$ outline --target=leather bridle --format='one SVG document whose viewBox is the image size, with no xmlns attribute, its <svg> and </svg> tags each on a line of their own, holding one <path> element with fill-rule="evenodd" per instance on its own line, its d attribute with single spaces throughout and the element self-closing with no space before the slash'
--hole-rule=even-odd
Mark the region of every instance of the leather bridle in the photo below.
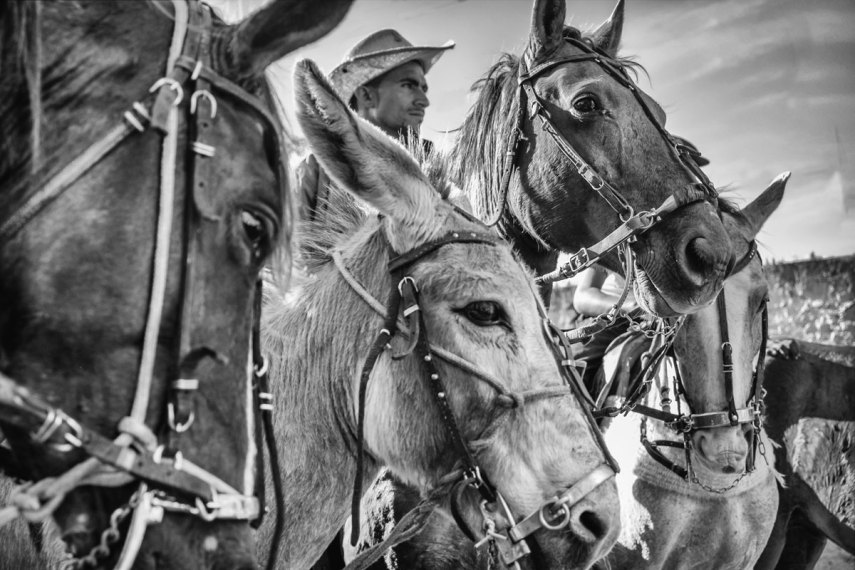
<svg viewBox="0 0 855 570">
<path fill-rule="evenodd" d="M 207 358 L 224 358 L 208 347 L 194 345 L 192 316 L 196 293 L 205 286 L 193 270 L 202 251 L 200 219 L 214 215 L 207 207 L 211 185 L 210 162 L 217 152 L 217 96 L 227 97 L 250 111 L 263 123 L 267 149 L 274 159 L 278 183 L 286 180 L 278 123 L 259 100 L 212 69 L 210 9 L 194 0 L 173 0 L 175 23 L 167 75 L 157 80 L 149 91 L 151 99 L 133 103 L 119 124 L 39 186 L 38 190 L 0 228 L 0 240 L 8 241 L 83 175 L 129 137 L 153 128 L 164 136 L 161 166 L 161 192 L 153 283 L 138 382 L 131 414 L 118 422 L 119 435 L 114 441 L 88 428 L 0 373 L 0 409 L 4 423 L 30 433 L 31 441 L 55 452 L 81 454 L 89 458 L 57 477 L 46 479 L 24 489 L 22 494 L 39 505 L 36 510 L 15 506 L 0 511 L 0 525 L 19 515 L 33 521 L 47 518 L 71 490 L 82 485 L 114 487 L 140 482 L 129 502 L 111 515 L 111 525 L 102 536 L 101 544 L 86 556 L 69 561 L 69 567 L 97 566 L 110 552 L 109 546 L 118 540 L 118 524 L 130 515 L 131 521 L 116 568 L 131 568 L 142 541 L 147 525 L 160 522 L 165 512 L 189 514 L 208 522 L 220 520 L 249 521 L 257 527 L 264 512 L 263 438 L 269 450 L 277 503 L 277 526 L 272 553 L 276 552 L 283 519 L 283 496 L 272 426 L 272 407 L 266 363 L 260 352 L 259 335 L 261 293 L 260 282 L 256 286 L 252 334 L 253 371 L 246 380 L 252 383 L 256 413 L 256 496 L 245 495 L 205 469 L 184 458 L 180 449 L 181 435 L 194 425 L 194 394 L 205 387 L 204 379 L 194 377 L 197 363 Z M 178 114 L 186 91 L 191 92 L 186 116 L 191 176 L 187 185 L 185 227 L 187 243 L 181 281 L 183 285 L 177 367 L 179 378 L 171 382 L 167 394 L 167 433 L 162 442 L 145 423 L 166 283 L 178 147 Z"/>
<path fill-rule="evenodd" d="M 685 317 L 681 317 L 657 351 L 652 356 L 630 384 L 630 394 L 620 407 L 603 408 L 594 412 L 595 417 L 611 417 L 632 411 L 643 416 L 641 427 L 641 442 L 650 457 L 685 480 L 698 484 L 709 491 L 720 493 L 728 489 L 716 489 L 708 487 L 699 481 L 692 468 L 691 454 L 692 448 L 691 435 L 698 430 L 734 426 L 748 423 L 752 424 L 751 441 L 751 450 L 746 459 L 746 470 L 734 483 L 755 470 L 758 447 L 763 454 L 761 438 L 763 405 L 764 356 L 768 339 L 768 299 L 763 298 L 761 312 L 761 341 L 757 361 L 752 376 L 752 386 L 744 406 L 738 408 L 734 397 L 733 362 L 733 348 L 730 342 L 727 320 L 725 293 L 722 289 L 717 298 L 717 310 L 721 341 L 722 369 L 728 410 L 699 413 L 682 413 L 680 404 L 683 399 L 691 405 L 676 362 L 673 346 L 677 331 Z M 670 412 L 671 398 L 663 397 L 661 410 L 640 403 L 649 391 L 656 373 L 666 358 L 674 359 L 674 398 L 677 408 L 677 414 Z M 661 440 L 651 440 L 647 438 L 646 422 L 648 418 L 663 422 L 667 427 L 683 437 L 683 441 Z M 744 269 L 758 253 L 756 241 L 751 241 L 747 252 L 732 269 L 731 275 Z M 658 447 L 669 447 L 683 449 L 685 453 L 686 468 L 669 459 L 660 451 Z"/>
<path fill-rule="evenodd" d="M 357 423 L 357 465 L 352 508 L 352 520 L 359 521 L 359 505 L 361 500 L 364 447 L 365 397 L 372 370 L 382 354 L 391 349 L 390 340 L 400 333 L 407 339 L 407 349 L 391 358 L 399 359 L 411 355 L 421 362 L 425 378 L 447 434 L 458 458 L 459 467 L 441 480 L 452 487 L 452 513 L 463 531 L 475 542 L 475 534 L 459 515 L 457 501 L 466 488 L 474 488 L 480 493 L 486 537 L 476 545 L 494 544 L 506 566 L 516 567 L 519 559 L 531 553 L 524 539 L 541 528 L 560 530 L 570 523 L 570 507 L 620 470 L 609 453 L 589 410 L 590 402 L 582 385 L 566 338 L 548 319 L 542 305 L 538 304 L 544 324 L 544 333 L 552 346 L 563 377 L 563 384 L 519 392 L 509 391 L 501 380 L 467 360 L 431 343 L 419 302 L 418 284 L 408 270 L 432 252 L 451 244 L 480 244 L 494 246 L 502 242 L 501 238 L 487 232 L 452 232 L 401 254 L 390 251 L 388 270 L 391 277 L 391 287 L 385 306 L 371 296 L 349 271 L 339 253 L 334 253 L 333 258 L 338 269 L 357 294 L 384 316 L 384 323 L 369 352 L 360 374 Z M 528 402 L 571 395 L 578 399 L 606 461 L 561 494 L 548 501 L 532 514 L 517 522 L 511 514 L 503 497 L 491 484 L 467 445 L 447 400 L 447 391 L 436 363 L 435 357 L 471 373 L 496 391 L 497 412 L 478 439 L 485 437 L 497 427 L 502 416 L 512 409 L 521 408 Z M 373 548 L 382 552 L 409 538 L 406 532 L 407 538 L 396 542 L 387 540 Z M 356 545 L 359 525 L 354 522 L 351 542 Z M 347 568 L 368 567 L 364 562 Z M 479 223 L 467 213 L 458 210 L 470 220 Z"/>
<path fill-rule="evenodd" d="M 604 255 L 617 248 L 622 248 L 626 259 L 632 259 L 633 254 L 628 246 L 637 237 L 661 221 L 663 217 L 683 206 L 700 201 L 708 201 L 717 208 L 717 190 L 693 159 L 700 155 L 696 150 L 670 135 L 658 119 L 641 92 L 620 62 L 594 46 L 592 42 L 565 36 L 564 41 L 582 51 L 582 53 L 528 63 L 532 56 L 527 52 L 520 63 L 518 77 L 516 124 L 509 139 L 500 191 L 500 201 L 497 209 L 487 221 L 487 225 L 496 225 L 505 212 L 511 175 L 518 167 L 524 116 L 532 123 L 537 121 L 591 189 L 599 195 L 619 216 L 621 224 L 596 244 L 582 248 L 572 255 L 558 269 L 537 278 L 537 283 L 550 283 L 569 278 L 599 262 Z M 587 162 L 555 125 L 546 106 L 535 91 L 535 81 L 542 74 L 560 65 L 593 61 L 622 86 L 629 89 L 678 162 L 694 181 L 681 188 L 653 209 L 636 212 L 625 197 Z"/>
</svg>

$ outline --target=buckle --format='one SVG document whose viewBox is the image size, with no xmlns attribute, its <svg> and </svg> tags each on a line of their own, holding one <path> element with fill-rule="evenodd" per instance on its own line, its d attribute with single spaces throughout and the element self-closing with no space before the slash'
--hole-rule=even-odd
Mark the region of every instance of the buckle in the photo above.
<svg viewBox="0 0 855 570">
<path fill-rule="evenodd" d="M 587 267 L 587 266 L 591 261 L 587 248 L 583 247 L 570 257 L 566 263 L 562 267 L 560 272 L 563 277 L 570 277 L 574 276 Z"/>
</svg>

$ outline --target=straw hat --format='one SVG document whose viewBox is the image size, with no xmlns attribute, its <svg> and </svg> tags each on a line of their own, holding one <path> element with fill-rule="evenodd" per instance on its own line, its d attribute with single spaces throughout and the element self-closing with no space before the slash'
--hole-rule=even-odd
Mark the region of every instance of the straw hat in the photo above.
<svg viewBox="0 0 855 570">
<path fill-rule="evenodd" d="M 392 29 L 385 29 L 372 34 L 354 46 L 345 57 L 343 62 L 329 73 L 329 80 L 345 102 L 349 101 L 358 87 L 407 62 L 416 61 L 421 63 L 426 74 L 445 51 L 454 47 L 454 42 L 450 40 L 440 47 L 414 46 L 396 31 Z"/>
</svg>

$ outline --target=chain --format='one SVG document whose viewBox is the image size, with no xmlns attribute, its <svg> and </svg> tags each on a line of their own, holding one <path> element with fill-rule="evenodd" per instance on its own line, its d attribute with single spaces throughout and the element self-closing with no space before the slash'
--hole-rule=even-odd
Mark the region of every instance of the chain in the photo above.
<svg viewBox="0 0 855 570">
<path fill-rule="evenodd" d="M 687 467 L 691 482 L 699 486 L 706 491 L 716 494 L 724 494 L 734 488 L 740 483 L 742 479 L 751 474 L 751 471 L 745 470 L 727 487 L 720 488 L 716 488 L 708 486 L 699 480 L 693 468 L 691 460 L 687 461 Z"/>
<path fill-rule="evenodd" d="M 634 318 L 630 313 L 623 316 L 629 321 L 629 330 L 638 333 L 651 340 L 661 336 L 664 341 L 670 339 L 682 325 L 685 319 L 685 315 L 678 318 L 670 324 L 667 319 L 661 318 L 655 318 L 648 320 L 643 318 L 639 319 Z"/>
<path fill-rule="evenodd" d="M 81 570 L 87 566 L 96 567 L 99 565 L 99 561 L 109 556 L 110 552 L 110 547 L 118 541 L 121 536 L 121 534 L 118 528 L 130 514 L 140 503 L 142 495 L 139 489 L 129 499 L 128 503 L 115 509 L 110 516 L 110 525 L 101 533 L 100 543 L 91 549 L 87 555 L 77 558 L 71 558 L 63 561 L 62 570 Z"/>
</svg>

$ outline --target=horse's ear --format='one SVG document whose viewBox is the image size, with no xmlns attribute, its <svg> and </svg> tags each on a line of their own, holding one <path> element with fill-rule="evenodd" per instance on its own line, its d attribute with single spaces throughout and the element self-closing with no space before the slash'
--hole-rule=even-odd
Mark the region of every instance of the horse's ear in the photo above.
<svg viewBox="0 0 855 570">
<path fill-rule="evenodd" d="M 597 48 L 603 51 L 612 57 L 616 57 L 621 39 L 624 16 L 624 0 L 618 0 L 618 2 L 609 18 L 605 21 L 591 34 L 591 38 Z"/>
<path fill-rule="evenodd" d="M 289 53 L 322 37 L 332 30 L 345 16 L 353 0 L 325 0 L 321 2 L 314 0 L 275 0 L 231 28 L 227 41 L 219 45 L 222 52 L 217 61 L 226 62 L 228 69 L 218 70 L 235 81 L 258 76 L 271 64 Z"/>
<path fill-rule="evenodd" d="M 536 0 L 533 10 L 528 51 L 531 58 L 535 60 L 552 51 L 562 43 L 566 7 L 565 0 Z"/>
<path fill-rule="evenodd" d="M 756 237 L 763 225 L 771 214 L 777 209 L 781 202 L 783 197 L 785 188 L 790 176 L 790 172 L 784 172 L 776 177 L 762 193 L 754 200 L 741 210 L 742 216 L 747 223 L 751 237 Z"/>
<path fill-rule="evenodd" d="M 405 148 L 370 123 L 357 117 L 341 100 L 313 62 L 308 59 L 296 63 L 294 78 L 298 120 L 311 149 L 321 166 L 338 185 L 375 207 L 393 222 L 387 227 L 391 245 L 398 251 L 409 249 L 420 241 L 431 238 L 438 230 L 437 212 L 441 197 L 429 183 L 414 159 Z"/>
</svg>

